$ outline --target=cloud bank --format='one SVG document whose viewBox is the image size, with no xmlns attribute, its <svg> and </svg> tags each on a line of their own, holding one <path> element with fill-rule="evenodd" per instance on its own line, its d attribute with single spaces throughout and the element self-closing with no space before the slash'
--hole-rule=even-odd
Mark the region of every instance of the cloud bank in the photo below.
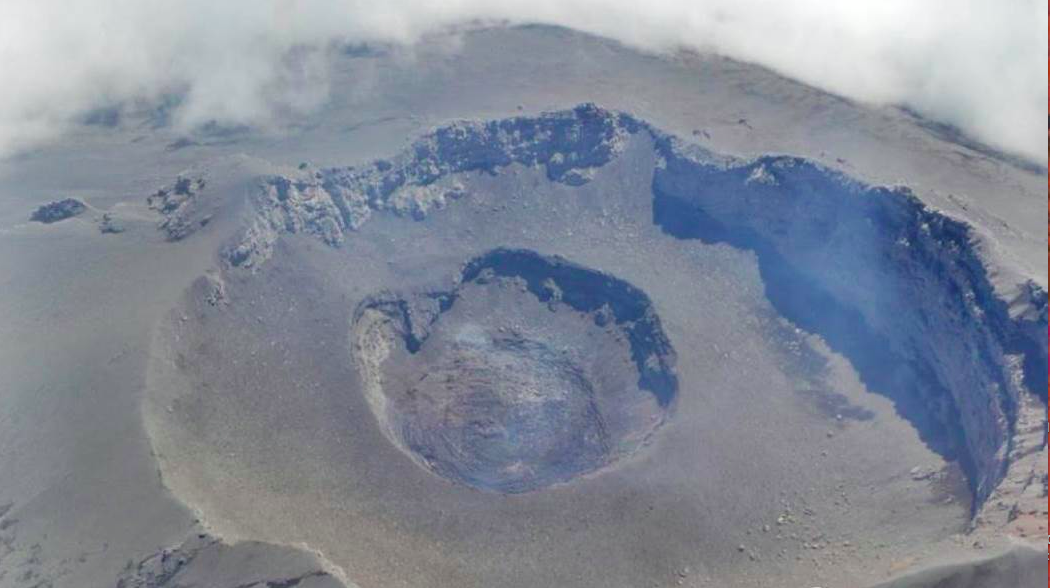
<svg viewBox="0 0 1050 588">
<path fill-rule="evenodd" d="M 214 120 L 224 124 L 265 124 L 277 114 L 307 112 L 327 98 L 326 63 L 333 45 L 359 42 L 412 43 L 425 34 L 471 20 L 553 24 L 602 35 L 648 51 L 701 50 L 759 64 L 806 83 L 865 103 L 904 105 L 936 121 L 954 125 L 977 140 L 1043 164 L 1042 107 L 1048 100 L 1041 59 L 1047 42 L 1047 0 L 647 0 L 371 0 L 0 0 L 0 156 L 27 148 L 54 137 L 89 110 L 112 104 L 155 100 L 175 93 L 183 97 L 173 112 L 173 123 L 188 128 Z"/>
</svg>

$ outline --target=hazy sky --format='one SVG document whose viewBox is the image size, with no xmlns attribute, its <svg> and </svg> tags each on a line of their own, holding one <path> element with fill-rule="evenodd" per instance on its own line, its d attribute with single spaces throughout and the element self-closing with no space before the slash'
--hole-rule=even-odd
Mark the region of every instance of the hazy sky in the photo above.
<svg viewBox="0 0 1050 588">
<path fill-rule="evenodd" d="M 610 37 L 653 52 L 693 47 L 760 64 L 796 79 L 851 98 L 876 104 L 905 104 L 931 118 L 955 125 L 983 142 L 1043 163 L 1043 105 L 1048 99 L 1042 59 L 1047 43 L 1047 0 L 525 0 L 373 0 L 21 0 L 0 0 L 0 156 L 57 136 L 73 118 L 94 107 L 184 91 L 187 98 L 176 113 L 176 123 L 188 127 L 213 119 L 226 123 L 265 124 L 276 111 L 307 111 L 326 100 L 326 53 L 335 43 L 369 41 L 410 43 L 429 32 L 468 20 L 553 23 Z"/>
</svg>

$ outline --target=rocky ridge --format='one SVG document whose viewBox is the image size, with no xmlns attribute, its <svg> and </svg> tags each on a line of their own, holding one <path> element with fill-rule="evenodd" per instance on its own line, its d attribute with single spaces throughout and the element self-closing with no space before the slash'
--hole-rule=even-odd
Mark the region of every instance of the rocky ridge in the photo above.
<svg viewBox="0 0 1050 588">
<path fill-rule="evenodd" d="M 165 232 L 169 241 L 179 241 L 191 235 L 211 221 L 211 214 L 207 212 L 201 196 L 206 186 L 204 177 L 191 178 L 179 176 L 172 185 L 161 188 L 147 198 L 147 205 L 162 216 L 157 228 Z"/>
<path fill-rule="evenodd" d="M 257 213 L 238 241 L 224 253 L 233 266 L 255 267 L 267 260 L 280 233 L 310 233 L 335 246 L 343 242 L 345 232 L 359 228 L 377 210 L 420 219 L 465 195 L 465 188 L 456 175 L 468 172 L 494 173 L 511 164 L 545 167 L 549 180 L 577 186 L 588 181 L 593 172 L 621 153 L 628 137 L 642 128 L 641 123 L 628 116 L 584 104 L 571 111 L 551 113 L 534 118 L 518 118 L 487 122 L 460 122 L 438 129 L 415 142 L 408 150 L 389 160 L 380 160 L 360 169 L 351 167 L 316 170 L 305 168 L 300 176 L 265 178 L 254 202 Z"/>
</svg>

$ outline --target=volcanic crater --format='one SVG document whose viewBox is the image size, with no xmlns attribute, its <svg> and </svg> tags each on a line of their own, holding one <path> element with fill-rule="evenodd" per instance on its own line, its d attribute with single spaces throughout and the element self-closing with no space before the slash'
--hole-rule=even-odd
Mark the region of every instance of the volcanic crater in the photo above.
<svg viewBox="0 0 1050 588">
<path fill-rule="evenodd" d="M 674 351 L 646 294 L 620 279 L 563 260 L 526 250 L 495 249 L 468 262 L 450 291 L 429 291 L 406 296 L 378 295 L 364 302 L 355 314 L 352 329 L 352 351 L 371 405 L 389 439 L 429 470 L 443 477 L 479 489 L 510 493 L 534 491 L 605 467 L 639 449 L 667 419 L 678 390 Z"/>
</svg>

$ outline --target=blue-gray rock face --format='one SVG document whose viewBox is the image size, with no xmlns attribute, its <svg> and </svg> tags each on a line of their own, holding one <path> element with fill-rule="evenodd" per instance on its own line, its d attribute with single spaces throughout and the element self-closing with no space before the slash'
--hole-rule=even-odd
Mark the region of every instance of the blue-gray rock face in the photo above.
<svg viewBox="0 0 1050 588">
<path fill-rule="evenodd" d="M 1044 390 L 1038 374 L 1046 374 L 1046 300 L 1034 285 L 1029 317 L 1012 319 L 1005 302 L 996 297 L 977 252 L 979 246 L 968 226 L 929 210 L 905 188 L 870 187 L 801 159 L 773 156 L 726 166 L 682 153 L 669 138 L 658 147 L 668 163 L 654 178 L 654 217 L 671 235 L 725 243 L 756 252 L 769 299 L 782 315 L 808 331 L 822 335 L 834 349 L 848 356 L 869 388 L 893 398 L 904 415 L 918 424 L 928 443 L 949 456 L 961 459 L 979 504 L 987 498 L 1004 475 L 1020 396 L 1025 393 L 1023 380 L 1027 377 L 1033 391 Z"/>
</svg>

